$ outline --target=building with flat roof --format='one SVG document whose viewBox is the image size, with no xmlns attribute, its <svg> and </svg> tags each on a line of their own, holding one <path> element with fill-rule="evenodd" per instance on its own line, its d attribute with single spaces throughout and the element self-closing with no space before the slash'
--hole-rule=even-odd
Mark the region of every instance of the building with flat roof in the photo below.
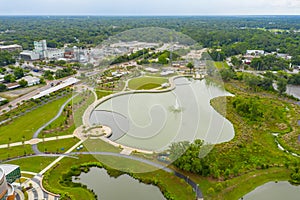
<svg viewBox="0 0 300 200">
<path fill-rule="evenodd" d="M 46 40 L 43 40 L 39 41 L 34 41 L 34 52 L 38 53 L 39 54 L 41 59 L 46 58 L 47 56 L 47 45 Z"/>
<path fill-rule="evenodd" d="M 52 93 L 67 87 L 75 84 L 79 82 L 81 80 L 74 78 L 69 78 L 65 80 L 60 84 L 54 87 L 52 87 L 46 90 L 41 92 L 33 97 L 31 98 L 35 99 L 38 99 L 44 96 L 46 96 Z"/>
<path fill-rule="evenodd" d="M 20 54 L 22 59 L 27 60 L 34 60 L 51 59 L 55 59 L 64 58 L 65 49 L 49 48 L 48 49 L 47 44 L 46 40 L 42 40 L 40 41 L 34 41 L 34 50 L 32 51 L 24 51 Z"/>
<path fill-rule="evenodd" d="M 16 83 L 12 83 L 6 84 L 8 90 L 12 90 L 20 87 L 20 85 L 19 84 L 15 82 Z"/>
<path fill-rule="evenodd" d="M 0 165 L 0 200 L 14 200 L 15 198 L 15 193 L 14 188 L 11 184 L 15 182 L 17 180 L 21 178 L 21 174 L 20 167 L 16 165 L 12 165 L 4 164 L 5 165 Z"/>
<path fill-rule="evenodd" d="M 36 77 L 30 76 L 26 76 L 22 78 L 23 80 L 27 81 L 28 85 L 28 86 L 32 86 L 35 85 L 40 84 L 40 79 Z"/>
<path fill-rule="evenodd" d="M 0 51 L 11 51 L 9 52 L 14 51 L 22 51 L 23 49 L 21 45 L 14 44 L 12 45 L 6 45 L 0 46 Z"/>
<path fill-rule="evenodd" d="M 246 55 L 261 56 L 265 54 L 265 51 L 263 50 L 247 50 L 246 53 Z"/>
<path fill-rule="evenodd" d="M 40 58 L 40 54 L 36 52 L 32 51 L 24 51 L 20 53 L 21 58 L 27 61 L 28 60 L 39 60 Z"/>
<path fill-rule="evenodd" d="M 5 101 L 8 99 L 0 97 L 0 102 Z"/>
</svg>

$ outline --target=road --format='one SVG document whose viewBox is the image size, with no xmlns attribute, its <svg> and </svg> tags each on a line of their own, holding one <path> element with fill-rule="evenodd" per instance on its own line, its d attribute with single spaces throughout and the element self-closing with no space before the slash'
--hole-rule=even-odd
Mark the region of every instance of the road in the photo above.
<svg viewBox="0 0 300 200">
<path fill-rule="evenodd" d="M 48 82 L 46 86 L 41 87 L 33 91 L 18 98 L 14 100 L 13 100 L 7 104 L 3 105 L 5 106 L 0 107 L 0 115 L 4 114 L 3 110 L 4 111 L 5 110 L 7 111 L 18 107 L 17 103 L 18 104 L 22 104 L 24 100 L 25 101 L 30 99 L 34 96 L 38 94 L 43 91 L 47 90 L 47 89 L 51 88 L 51 84 L 53 83 L 55 85 L 62 81 L 63 81 L 73 76 L 69 76 L 62 79 L 51 81 Z M 12 106 L 10 109 L 9 106 Z"/>
</svg>

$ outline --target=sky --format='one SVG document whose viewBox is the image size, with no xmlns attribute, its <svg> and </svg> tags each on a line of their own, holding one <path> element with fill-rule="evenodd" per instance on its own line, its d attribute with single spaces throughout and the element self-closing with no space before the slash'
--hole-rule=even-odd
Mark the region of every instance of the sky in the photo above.
<svg viewBox="0 0 300 200">
<path fill-rule="evenodd" d="M 300 15 L 300 0 L 0 0 L 0 15 Z"/>
</svg>

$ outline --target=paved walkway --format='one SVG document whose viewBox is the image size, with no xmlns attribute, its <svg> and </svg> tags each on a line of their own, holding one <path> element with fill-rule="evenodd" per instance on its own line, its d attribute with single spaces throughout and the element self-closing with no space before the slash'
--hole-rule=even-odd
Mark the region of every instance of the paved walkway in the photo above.
<svg viewBox="0 0 300 200">
<path fill-rule="evenodd" d="M 57 163 L 69 154 L 84 142 L 84 140 L 82 140 L 79 142 L 71 148 L 65 153 L 67 155 L 62 155 L 54 161 L 40 172 L 39 171 L 39 175 L 42 175 L 55 165 Z"/>
<path fill-rule="evenodd" d="M 59 139 L 66 139 L 71 138 L 75 136 L 79 138 L 81 142 L 79 142 L 71 148 L 64 154 L 60 155 L 52 154 L 43 154 L 37 149 L 37 144 L 43 141 L 43 139 L 39 139 L 38 136 L 42 130 L 58 118 L 62 114 L 64 107 L 76 96 L 73 96 L 61 107 L 57 115 L 51 120 L 38 129 L 35 133 L 32 140 L 24 142 L 26 144 L 32 145 L 34 151 L 37 155 L 33 156 L 48 156 L 59 157 L 37 174 L 30 172 L 23 172 L 28 174 L 35 175 L 35 177 L 25 182 L 25 188 L 32 184 L 33 188 L 32 190 L 28 191 L 28 199 L 48 199 L 55 200 L 59 198 L 56 195 L 46 192 L 41 185 L 42 181 L 42 177 L 44 173 L 45 173 L 54 166 L 66 156 L 70 156 L 82 154 L 85 155 L 100 155 L 113 156 L 138 161 L 149 165 L 163 170 L 170 173 L 174 173 L 174 171 L 170 169 L 165 166 L 139 157 L 131 156 L 129 155 L 134 151 L 138 151 L 147 154 L 152 154 L 153 152 L 135 149 L 121 145 L 123 149 L 121 153 L 103 152 L 73 152 L 76 148 L 82 144 L 87 138 L 83 134 L 83 125 L 75 130 L 73 135 L 61 136 L 49 138 L 45 138 L 44 141 L 53 141 Z M 91 127 L 89 121 L 89 117 L 92 112 L 98 105 L 107 100 L 116 96 L 133 93 L 158 93 L 170 91 L 174 90 L 176 86 L 174 82 L 175 77 L 170 78 L 171 88 L 165 90 L 141 91 L 135 91 L 123 92 L 116 94 L 111 95 L 95 101 L 91 106 L 89 106 L 82 117 L 84 125 L 87 127 Z M 99 138 L 106 142 L 115 146 L 119 147 L 120 145 L 102 136 Z M 23 145 L 22 141 L 15 143 L 9 145 L 11 146 L 19 146 Z M 9 144 L 0 145 L 0 148 L 7 148 Z M 95 92 L 92 93 L 96 96 Z"/>
<path fill-rule="evenodd" d="M 172 91 L 176 88 L 176 83 L 175 85 L 174 80 L 183 76 L 178 76 L 174 77 L 171 77 L 169 80 L 171 87 L 163 90 L 139 90 L 123 91 L 113 94 L 109 95 L 97 100 L 87 108 L 87 109 L 84 113 L 82 118 L 83 122 L 83 124 L 87 127 L 91 127 L 90 120 L 91 113 L 97 108 L 97 106 L 106 101 L 110 99 L 115 97 L 124 95 L 128 94 L 139 93 L 162 93 Z"/>
<path fill-rule="evenodd" d="M 35 176 L 35 177 L 29 180 L 22 184 L 25 188 L 28 187 L 32 186 L 32 189 L 28 190 L 27 189 L 28 199 L 31 200 L 57 200 L 59 199 L 59 195 L 56 195 L 48 192 L 44 190 L 45 189 L 41 186 L 42 178 L 39 176 Z"/>
<path fill-rule="evenodd" d="M 35 176 L 37 175 L 37 173 L 25 171 L 21 171 L 22 174 L 27 174 Z"/>
<path fill-rule="evenodd" d="M 57 119 L 59 118 L 63 111 L 66 105 L 76 97 L 78 95 L 74 95 L 76 96 L 73 96 L 64 103 L 61 107 L 59 111 L 55 117 L 53 118 L 48 122 L 41 127 L 34 133 L 33 138 L 38 138 L 39 135 L 42 130 L 44 129 L 53 122 Z"/>
<path fill-rule="evenodd" d="M 18 142 L 10 144 L 9 145 L 11 147 L 13 147 L 25 145 L 32 145 L 37 144 L 43 142 L 44 139 L 45 142 L 50 141 L 59 140 L 72 138 L 75 136 L 73 135 L 68 135 L 64 136 L 53 137 L 42 139 L 38 138 L 23 142 L 25 143 L 23 144 L 22 142 Z M 2 144 L 1 146 L 0 144 L 0 149 L 8 148 L 8 145 L 9 144 Z"/>
<path fill-rule="evenodd" d="M 48 122 L 41 127 L 34 133 L 33 138 L 34 139 L 38 138 L 39 135 L 42 130 L 44 129 L 53 122 L 60 117 L 66 105 L 71 101 L 77 96 L 78 96 L 78 94 L 74 96 L 73 96 L 64 103 L 61 107 L 59 111 L 55 117 L 53 118 Z M 33 144 L 32 147 L 33 150 L 35 154 L 40 154 L 42 153 L 38 148 L 37 144 Z"/>
</svg>

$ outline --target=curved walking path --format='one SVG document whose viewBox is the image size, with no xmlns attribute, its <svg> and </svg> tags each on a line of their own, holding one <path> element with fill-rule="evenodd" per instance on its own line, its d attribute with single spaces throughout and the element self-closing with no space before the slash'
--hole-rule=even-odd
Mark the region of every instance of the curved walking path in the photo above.
<svg viewBox="0 0 300 200">
<path fill-rule="evenodd" d="M 48 122 L 41 127 L 35 132 L 32 140 L 26 142 L 33 145 L 32 147 L 36 155 L 32 155 L 24 157 L 12 159 L 5 162 L 10 162 L 14 160 L 19 160 L 24 158 L 41 156 L 42 157 L 58 157 L 58 158 L 37 174 L 34 178 L 30 180 L 35 187 L 34 188 L 42 188 L 37 190 L 35 189 L 29 194 L 30 199 L 54 199 L 58 198 L 57 196 L 44 190 L 42 186 L 42 176 L 57 163 L 65 157 L 79 158 L 73 156 L 80 155 L 100 155 L 111 156 L 128 159 L 144 163 L 153 167 L 164 170 L 164 171 L 170 173 L 174 173 L 178 177 L 186 181 L 190 185 L 197 191 L 197 199 L 203 199 L 202 194 L 200 190 L 196 184 L 192 181 L 183 175 L 178 173 L 171 169 L 161 164 L 153 162 L 149 160 L 129 155 L 133 150 L 137 150 L 129 147 L 123 147 L 124 149 L 121 153 L 103 152 L 73 152 L 76 148 L 82 144 L 86 139 L 86 138 L 79 137 L 80 141 L 75 145 L 68 150 L 65 154 L 45 154 L 39 151 L 36 144 L 42 141 L 38 137 L 42 130 L 58 118 L 62 113 L 64 108 L 77 94 L 65 102 L 61 107 L 57 115 Z M 89 118 L 93 110 L 100 104 L 114 97 L 128 94 L 139 93 L 159 93 L 168 92 L 173 90 L 177 87 L 174 82 L 175 79 L 182 76 L 177 76 L 169 79 L 170 81 L 171 87 L 167 89 L 163 90 L 136 91 L 125 91 L 105 97 L 99 100 L 95 100 L 93 104 L 88 107 L 83 116 L 83 122 L 87 127 L 91 127 L 89 122 Z M 59 139 L 74 137 L 72 136 L 63 136 Z M 75 130 L 74 136 L 78 136 Z M 95 96 L 95 98 L 97 93 L 93 92 Z M 48 138 L 47 141 L 54 138 Z M 108 143 L 110 140 L 106 139 Z M 16 143 L 16 144 L 20 145 L 20 143 Z"/>
<path fill-rule="evenodd" d="M 141 162 L 159 169 L 161 169 L 165 171 L 170 173 L 174 173 L 174 171 L 170 169 L 166 166 L 142 158 L 129 155 L 122 154 L 118 153 L 108 152 L 75 152 L 67 154 L 70 155 L 98 155 L 111 156 L 120 158 L 124 158 L 132 160 Z"/>
<path fill-rule="evenodd" d="M 35 132 L 33 136 L 33 140 L 38 138 L 39 135 L 43 129 L 44 129 L 53 122 L 60 117 L 66 105 L 71 101 L 77 96 L 78 96 L 78 94 L 73 96 L 65 102 L 61 107 L 59 111 L 56 116 L 42 126 Z M 41 150 L 40 152 L 37 145 L 38 144 L 34 144 L 33 143 L 32 148 L 35 154 L 42 154 Z"/>
<path fill-rule="evenodd" d="M 185 77 L 183 76 L 177 76 L 169 78 L 169 81 L 171 86 L 169 88 L 162 90 L 139 90 L 123 91 L 113 94 L 106 96 L 100 99 L 95 101 L 94 103 L 90 105 L 84 113 L 82 118 L 83 122 L 83 124 L 87 127 L 91 127 L 90 120 L 91 113 L 101 104 L 106 101 L 115 97 L 116 97 L 129 94 L 144 93 L 163 93 L 172 91 L 176 88 L 176 84 L 174 82 L 175 79 L 182 77 Z"/>
<path fill-rule="evenodd" d="M 53 118 L 48 122 L 41 127 L 34 133 L 33 138 L 34 140 L 34 138 L 38 138 L 39 135 L 41 131 L 57 119 L 59 118 L 63 111 L 66 105 L 77 96 L 78 96 L 78 94 L 74 96 L 73 96 L 64 103 L 61 107 L 59 111 L 55 117 Z"/>
</svg>

